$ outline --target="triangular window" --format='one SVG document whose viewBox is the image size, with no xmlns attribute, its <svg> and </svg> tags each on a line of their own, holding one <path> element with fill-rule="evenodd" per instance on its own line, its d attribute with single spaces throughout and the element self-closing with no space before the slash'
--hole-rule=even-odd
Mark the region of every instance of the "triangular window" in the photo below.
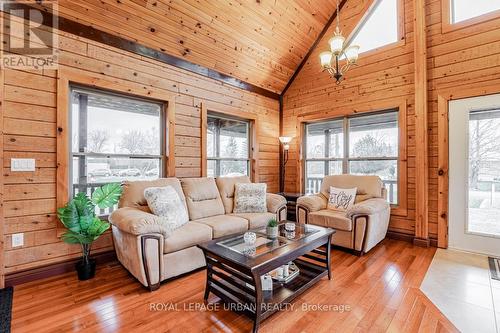
<svg viewBox="0 0 500 333">
<path fill-rule="evenodd" d="M 399 38 L 399 34 L 398 23 L 399 19 L 398 10 L 398 4 L 399 0 L 376 0 L 374 6 L 370 9 L 371 11 L 355 29 L 349 42 L 350 45 L 356 45 L 360 46 L 359 53 L 365 52 L 371 50 L 390 44 L 397 42 Z"/>
</svg>

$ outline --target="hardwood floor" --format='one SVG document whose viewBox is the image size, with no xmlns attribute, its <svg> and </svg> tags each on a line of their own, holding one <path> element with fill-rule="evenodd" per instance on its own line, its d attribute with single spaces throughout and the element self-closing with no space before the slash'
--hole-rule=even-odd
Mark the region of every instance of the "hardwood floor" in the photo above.
<svg viewBox="0 0 500 333">
<path fill-rule="evenodd" d="M 66 332 L 71 331 L 100 332 L 132 331 L 153 332 L 249 332 L 253 323 L 246 316 L 224 309 L 221 304 L 219 310 L 195 309 L 195 305 L 203 307 L 203 294 L 205 283 L 205 271 L 199 271 L 163 284 L 159 290 L 151 293 L 144 288 L 117 263 L 100 267 L 94 280 L 78 282 L 74 273 L 17 286 L 14 293 L 12 332 Z M 332 257 L 333 280 L 329 281 L 325 278 L 298 298 L 292 304 L 293 308 L 273 315 L 262 324 L 259 332 L 458 332 L 455 328 L 424 295 L 419 288 L 435 252 L 435 248 L 421 248 L 402 241 L 386 240 L 368 254 L 360 258 L 344 252 L 333 250 Z M 330 311 L 311 310 L 318 305 L 329 306 Z M 217 301 L 217 297 L 210 295 L 209 304 Z M 342 305 L 346 311 L 339 311 Z M 310 311 L 304 311 L 309 305 Z"/>
</svg>

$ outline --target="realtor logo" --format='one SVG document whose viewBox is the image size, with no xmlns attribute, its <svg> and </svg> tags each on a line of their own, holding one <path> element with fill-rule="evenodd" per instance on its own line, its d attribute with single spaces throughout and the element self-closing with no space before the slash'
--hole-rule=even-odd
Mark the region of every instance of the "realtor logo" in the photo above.
<svg viewBox="0 0 500 333">
<path fill-rule="evenodd" d="M 58 44 L 57 31 L 57 1 L 0 1 L 2 13 L 2 35 L 1 64 L 2 68 L 29 69 L 56 69 L 57 65 L 57 48 Z"/>
</svg>

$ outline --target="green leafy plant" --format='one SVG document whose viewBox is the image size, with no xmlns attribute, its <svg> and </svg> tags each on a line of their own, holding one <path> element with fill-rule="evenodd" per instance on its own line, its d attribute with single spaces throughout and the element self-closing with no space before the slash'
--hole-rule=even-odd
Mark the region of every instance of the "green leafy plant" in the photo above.
<svg viewBox="0 0 500 333">
<path fill-rule="evenodd" d="M 270 227 L 277 227 L 278 225 L 278 223 L 276 219 L 274 218 L 273 218 L 269 220 L 267 226 Z"/>
<path fill-rule="evenodd" d="M 57 214 L 60 220 L 68 230 L 62 236 L 63 241 L 69 244 L 80 244 L 82 248 L 83 258 L 84 263 L 88 265 L 92 243 L 110 227 L 110 224 L 98 218 L 95 213 L 96 206 L 102 209 L 114 206 L 118 201 L 122 193 L 122 189 L 119 183 L 110 183 L 96 189 L 90 198 L 84 193 L 80 192 L 63 207 L 57 210 Z"/>
</svg>

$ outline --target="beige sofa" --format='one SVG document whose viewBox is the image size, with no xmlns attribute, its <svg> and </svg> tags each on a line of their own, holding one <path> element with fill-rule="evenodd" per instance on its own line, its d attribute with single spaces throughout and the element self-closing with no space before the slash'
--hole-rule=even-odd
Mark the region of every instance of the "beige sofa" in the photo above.
<svg viewBox="0 0 500 333">
<path fill-rule="evenodd" d="M 250 229 L 265 226 L 270 218 L 286 219 L 286 201 L 284 197 L 274 194 L 267 193 L 267 213 L 255 213 L 233 214 L 234 184 L 239 183 L 250 182 L 249 177 L 222 177 L 215 180 L 211 178 L 166 178 L 150 181 L 125 182 L 118 209 L 110 215 L 109 220 L 112 225 L 112 233 L 117 256 L 122 265 L 145 286 L 153 290 L 157 289 L 162 281 L 196 269 L 205 266 L 205 260 L 202 251 L 195 246 L 200 243 L 231 234 L 240 233 Z M 161 223 L 158 216 L 151 214 L 143 194 L 145 189 L 149 187 L 168 186 L 172 186 L 177 192 L 188 212 L 190 221 L 170 234 Z"/>
<path fill-rule="evenodd" d="M 322 182 L 320 193 L 313 195 L 300 197 L 297 201 L 296 212 L 298 222 L 330 227 L 337 231 L 332 238 L 332 244 L 352 250 L 359 255 L 367 252 L 385 238 L 387 232 L 390 216 L 390 206 L 386 199 L 386 191 L 381 180 L 378 176 L 335 175 L 325 177 Z M 352 188 L 357 187 L 357 191 L 355 203 L 346 213 L 327 209 L 330 186 L 341 188 Z"/>
</svg>

